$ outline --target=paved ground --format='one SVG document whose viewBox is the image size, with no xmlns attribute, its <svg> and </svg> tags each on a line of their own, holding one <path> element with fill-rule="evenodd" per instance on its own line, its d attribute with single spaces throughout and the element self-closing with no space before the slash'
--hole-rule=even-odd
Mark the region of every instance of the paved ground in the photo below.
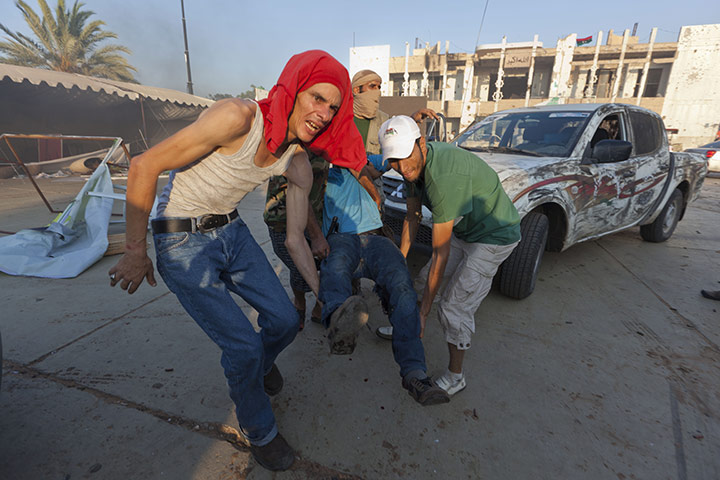
<svg viewBox="0 0 720 480">
<path fill-rule="evenodd" d="M 0 393 L 0 479 L 315 479 L 382 478 L 589 479 L 720 479 L 720 303 L 700 297 L 701 288 L 720 289 L 720 179 L 707 179 L 701 199 L 691 206 L 672 239 L 663 244 L 644 243 L 635 229 L 545 256 L 535 294 L 520 302 L 492 293 L 479 309 L 474 345 L 466 357 L 468 387 L 447 405 L 421 408 L 403 391 L 388 343 L 363 330 L 357 351 L 349 357 L 328 356 L 321 327 L 310 323 L 277 361 L 286 378 L 285 390 L 272 400 L 281 430 L 300 456 L 292 471 L 272 475 L 250 460 L 247 449 L 236 441 L 235 420 L 219 362 L 219 352 L 181 308 L 162 283 L 154 289 L 145 285 L 133 296 L 108 286 L 107 271 L 118 257 L 106 257 L 74 280 L 55 280 L 0 276 L 0 322 L 4 351 L 3 378 Z M 0 231 L 39 226 L 53 219 L 26 181 L 0 181 Z M 256 191 L 243 202 L 242 214 L 266 252 L 272 252 L 261 217 L 263 194 Z M 424 341 L 431 373 L 440 373 L 448 356 L 433 313 Z M 75 179 L 44 179 L 41 186 L 60 210 L 82 185 Z M 370 319 L 375 326 L 386 323 L 376 304 Z M 287 286 L 287 276 L 274 256 L 270 258 Z M 413 256 L 410 267 L 416 272 L 425 258 Z"/>
</svg>

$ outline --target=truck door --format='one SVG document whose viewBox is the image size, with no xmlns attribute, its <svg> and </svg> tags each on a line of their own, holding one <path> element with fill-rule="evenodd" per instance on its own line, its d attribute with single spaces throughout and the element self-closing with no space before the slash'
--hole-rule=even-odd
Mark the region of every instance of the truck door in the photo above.
<svg viewBox="0 0 720 480">
<path fill-rule="evenodd" d="M 645 217 L 656 207 L 668 177 L 670 166 L 670 153 L 661 119 L 651 112 L 628 108 L 633 148 L 631 156 L 629 160 L 633 165 L 635 172 L 634 182 L 626 187 L 620 194 L 630 199 L 630 217 L 634 223 Z"/>
<path fill-rule="evenodd" d="M 628 119 L 624 109 L 604 115 L 596 125 L 595 130 L 585 150 L 583 164 L 580 169 L 584 177 L 588 179 L 586 184 L 571 189 L 569 193 L 573 200 L 576 213 L 576 228 L 575 237 L 577 241 L 619 229 L 633 222 L 631 194 L 636 178 L 637 163 L 631 158 L 613 163 L 595 163 L 592 158 L 592 148 L 601 140 L 630 140 Z M 588 128 L 593 128 L 591 123 Z"/>
</svg>

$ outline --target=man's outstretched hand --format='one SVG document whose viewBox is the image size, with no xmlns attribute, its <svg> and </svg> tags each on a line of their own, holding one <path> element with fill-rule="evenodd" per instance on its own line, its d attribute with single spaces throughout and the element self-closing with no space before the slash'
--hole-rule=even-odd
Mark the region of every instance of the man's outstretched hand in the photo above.
<svg viewBox="0 0 720 480">
<path fill-rule="evenodd" d="M 154 270 L 153 263 L 145 252 L 141 253 L 143 254 L 126 252 L 120 259 L 116 265 L 109 270 L 110 280 L 110 286 L 113 287 L 119 283 L 121 288 L 131 294 L 135 292 L 146 277 L 148 282 L 153 288 L 157 284 L 154 277 Z"/>
</svg>

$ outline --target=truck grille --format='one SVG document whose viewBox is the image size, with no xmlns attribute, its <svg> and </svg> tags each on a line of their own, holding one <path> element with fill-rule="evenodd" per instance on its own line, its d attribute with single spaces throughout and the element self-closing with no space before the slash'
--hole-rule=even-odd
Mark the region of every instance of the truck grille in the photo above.
<svg viewBox="0 0 720 480">
<path fill-rule="evenodd" d="M 404 216 L 404 212 L 396 211 L 395 210 L 386 208 L 383 218 L 384 224 L 389 226 L 393 231 L 399 242 L 402 231 Z M 432 247 L 432 230 L 426 226 L 421 224 L 418 229 L 414 244 L 430 248 Z"/>
<path fill-rule="evenodd" d="M 403 180 L 399 179 L 391 178 L 387 176 L 382 176 L 383 186 L 383 192 L 385 193 L 386 197 L 397 203 L 406 203 L 404 191 L 404 184 Z"/>
</svg>

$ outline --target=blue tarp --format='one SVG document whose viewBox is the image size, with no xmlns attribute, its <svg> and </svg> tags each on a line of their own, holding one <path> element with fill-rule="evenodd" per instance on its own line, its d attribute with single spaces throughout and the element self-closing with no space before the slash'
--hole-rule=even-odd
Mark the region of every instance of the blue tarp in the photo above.
<svg viewBox="0 0 720 480">
<path fill-rule="evenodd" d="M 100 259 L 108 248 L 107 232 L 113 205 L 113 188 L 107 162 L 120 144 L 119 138 L 100 164 L 71 203 L 67 207 L 49 226 L 40 230 L 29 229 L 20 231 L 13 235 L 0 238 L 0 271 L 8 274 L 52 278 L 74 278 Z"/>
</svg>

